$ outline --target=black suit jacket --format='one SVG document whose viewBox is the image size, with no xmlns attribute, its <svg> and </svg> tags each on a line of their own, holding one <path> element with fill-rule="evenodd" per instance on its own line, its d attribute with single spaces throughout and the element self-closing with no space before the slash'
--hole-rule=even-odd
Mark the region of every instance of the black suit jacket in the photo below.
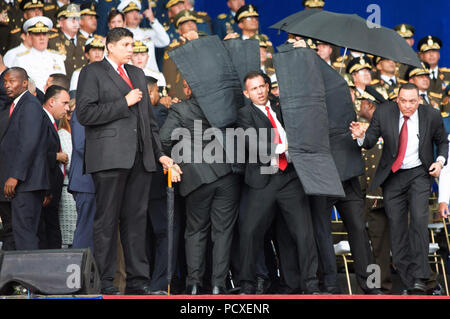
<svg viewBox="0 0 450 319">
<path fill-rule="evenodd" d="M 133 166 L 138 145 L 138 137 L 142 143 L 143 163 L 146 171 L 151 172 L 156 170 L 155 158 L 162 156 L 158 127 L 153 114 L 146 84 L 145 75 L 141 69 L 131 65 L 123 65 L 135 89 L 139 88 L 143 94 L 142 100 L 134 106 L 128 107 L 125 97 L 131 89 L 109 62 L 105 59 L 88 65 L 81 70 L 77 88 L 77 117 L 81 125 L 85 126 L 86 141 L 85 148 L 85 171 L 89 173 L 112 169 L 129 169 Z M 138 122 L 140 136 L 138 136 Z"/>
<path fill-rule="evenodd" d="M 362 147 L 368 149 L 372 148 L 377 142 L 381 135 L 384 141 L 383 152 L 377 170 L 377 172 L 370 188 L 373 190 L 384 182 L 391 172 L 392 166 L 397 156 L 399 139 L 399 126 L 400 112 L 397 103 L 390 102 L 379 105 L 374 113 L 369 127 L 366 132 L 365 138 Z M 447 135 L 440 112 L 428 106 L 423 105 L 419 105 L 418 111 L 419 125 L 419 158 L 427 172 L 434 159 L 434 155 L 433 148 L 435 144 L 437 148 L 436 156 L 442 156 L 447 160 L 449 147 L 448 142 Z"/>
<path fill-rule="evenodd" d="M 239 108 L 236 126 L 245 129 L 256 129 L 258 140 L 257 146 L 250 140 L 246 138 L 247 160 L 245 171 L 245 183 L 251 187 L 259 189 L 264 187 L 270 182 L 270 174 L 261 174 L 261 167 L 270 165 L 269 154 L 275 154 L 275 145 L 274 141 L 271 137 L 271 132 L 273 128 L 271 123 L 267 116 L 260 111 L 252 102 L 251 104 L 240 109 Z M 278 121 L 283 125 L 284 125 L 279 101 L 276 99 L 271 101 L 271 108 L 276 113 Z M 256 163 L 250 162 L 251 156 L 249 157 L 248 152 L 254 153 L 256 151 L 258 155 Z M 265 129 L 267 130 L 265 135 L 268 137 L 266 141 L 260 140 L 260 129 Z M 298 177 L 293 169 L 292 174 L 288 174 L 289 178 L 293 178 Z M 269 156 L 265 159 L 260 158 L 259 154 L 263 154 Z"/>
<path fill-rule="evenodd" d="M 191 153 L 190 159 L 186 161 L 179 161 L 173 153 L 174 160 L 178 162 L 183 172 L 182 180 L 179 186 L 180 194 L 184 197 L 202 185 L 211 183 L 232 172 L 231 165 L 225 162 L 226 158 L 223 152 L 223 163 L 207 163 L 204 157 L 200 163 L 194 162 L 195 153 L 199 150 L 204 151 L 205 147 L 211 141 L 196 140 L 194 137 L 195 121 L 201 121 L 201 132 L 203 137 L 204 132 L 211 127 L 200 107 L 195 99 L 191 99 L 171 106 L 166 120 L 161 130 L 161 141 L 165 152 L 171 152 L 172 146 L 179 143 L 179 141 L 172 141 L 171 136 L 173 131 L 177 128 L 187 129 L 190 135 L 181 137 L 182 142 Z"/>
<path fill-rule="evenodd" d="M 6 126 L 6 129 L 0 144 L 0 184 L 2 187 L 9 177 L 13 177 L 20 180 L 16 188 L 16 192 L 20 192 L 42 190 L 46 190 L 50 189 L 49 175 L 49 170 L 47 158 L 48 140 L 48 131 L 44 121 L 47 116 L 42 108 L 37 98 L 27 91 L 20 99 L 15 108 Z M 0 191 L 0 198 L 3 198 L 3 191 Z"/>
<path fill-rule="evenodd" d="M 47 158 L 48 162 L 49 169 L 50 183 L 52 193 L 60 192 L 64 179 L 64 174 L 60 167 L 60 163 L 56 159 L 56 153 L 61 152 L 61 146 L 59 136 L 57 131 L 52 123 L 50 119 L 47 115 L 44 121 L 47 130 L 48 140 Z"/>
</svg>

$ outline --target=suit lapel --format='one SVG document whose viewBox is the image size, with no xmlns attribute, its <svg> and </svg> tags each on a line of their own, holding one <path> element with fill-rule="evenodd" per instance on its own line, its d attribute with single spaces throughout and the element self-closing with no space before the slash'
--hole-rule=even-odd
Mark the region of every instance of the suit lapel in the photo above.
<svg viewBox="0 0 450 319">
<path fill-rule="evenodd" d="M 120 92 L 124 95 L 126 95 L 131 89 L 128 84 L 124 81 L 118 73 L 106 59 L 105 58 L 102 62 L 105 69 L 107 73 L 116 86 L 119 88 Z"/>
<path fill-rule="evenodd" d="M 27 97 L 26 95 L 28 94 L 32 94 L 27 91 L 19 100 L 17 104 L 14 108 L 12 113 L 10 117 L 9 116 L 9 108 L 6 109 L 8 109 L 8 113 L 9 121 L 8 119 L 7 129 L 11 123 L 14 117 L 19 113 L 20 109 L 24 103 L 24 99 L 25 101 Z M 6 132 L 6 130 L 4 131 Z"/>
<path fill-rule="evenodd" d="M 419 152 L 420 154 L 420 150 L 425 139 L 426 129 L 428 125 L 427 124 L 427 116 L 425 115 L 425 111 L 424 107 L 428 107 L 420 105 L 418 109 L 418 116 L 419 136 Z"/>
<path fill-rule="evenodd" d="M 400 115 L 400 111 L 398 107 L 398 104 L 396 103 L 393 108 L 393 113 L 391 119 L 391 126 L 393 131 L 392 132 L 394 139 L 395 143 L 393 151 L 395 152 L 395 155 L 397 155 L 398 148 L 399 142 L 399 136 L 400 132 L 399 123 Z"/>
<path fill-rule="evenodd" d="M 256 128 L 262 127 L 271 128 L 272 128 L 271 122 L 270 121 L 266 115 L 264 114 L 252 103 L 250 107 L 252 112 L 251 113 L 254 121 L 257 127 Z"/>
</svg>

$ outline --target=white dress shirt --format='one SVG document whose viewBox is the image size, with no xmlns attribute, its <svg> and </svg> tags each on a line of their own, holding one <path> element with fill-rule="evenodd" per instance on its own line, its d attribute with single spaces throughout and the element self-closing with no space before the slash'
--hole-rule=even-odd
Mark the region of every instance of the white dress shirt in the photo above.
<svg viewBox="0 0 450 319">
<path fill-rule="evenodd" d="M 449 204 L 450 196 L 450 166 L 448 163 L 441 171 L 441 173 L 439 179 L 439 195 L 438 202 L 441 203 L 443 202 Z M 450 141 L 450 133 L 448 136 L 448 140 Z M 449 157 L 450 155 L 450 150 L 449 152 Z"/>
<path fill-rule="evenodd" d="M 397 80 L 395 76 L 390 77 L 386 75 L 382 74 L 381 76 L 380 74 L 380 78 L 385 82 L 390 83 L 388 84 L 393 85 L 397 83 Z"/>
<path fill-rule="evenodd" d="M 435 68 L 431 69 L 431 68 L 429 69 L 430 73 L 430 79 L 437 79 L 439 73 L 439 69 L 437 65 Z"/>
<path fill-rule="evenodd" d="M 118 70 L 118 65 L 106 56 L 105 57 L 105 58 L 112 66 L 115 71 L 120 75 L 119 71 Z M 128 77 L 129 77 L 125 68 L 123 64 L 122 67 L 122 68 L 124 72 L 127 76 Z"/>
</svg>

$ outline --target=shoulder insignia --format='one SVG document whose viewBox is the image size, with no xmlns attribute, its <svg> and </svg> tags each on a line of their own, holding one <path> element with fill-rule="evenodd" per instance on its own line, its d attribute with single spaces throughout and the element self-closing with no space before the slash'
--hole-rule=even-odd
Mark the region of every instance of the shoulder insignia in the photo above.
<svg viewBox="0 0 450 319">
<path fill-rule="evenodd" d="M 447 112 L 441 112 L 441 116 L 445 118 L 449 116 L 449 113 Z"/>
<path fill-rule="evenodd" d="M 398 78 L 398 80 L 397 78 L 398 82 L 404 84 L 408 83 L 408 82 L 402 79 Z"/>
<path fill-rule="evenodd" d="M 450 72 L 450 68 L 443 67 L 438 69 L 440 70 L 438 71 L 449 73 Z"/>
<path fill-rule="evenodd" d="M 435 98 L 442 99 L 442 95 L 441 93 L 429 92 L 429 94 L 430 96 Z"/>
<path fill-rule="evenodd" d="M 47 49 L 48 51 L 54 54 L 56 54 L 60 56 L 62 55 L 60 52 L 52 49 Z"/>
<path fill-rule="evenodd" d="M 168 54 L 168 50 L 166 50 L 164 54 L 164 59 L 167 60 L 170 58 Z"/>
<path fill-rule="evenodd" d="M 16 57 L 20 57 L 25 55 L 31 52 L 29 51 L 31 50 L 28 50 L 24 51 L 20 53 L 17 54 Z"/>
<path fill-rule="evenodd" d="M 333 67 L 340 68 L 344 68 L 345 66 L 345 64 L 341 62 L 335 62 L 331 65 L 333 65 Z"/>
<path fill-rule="evenodd" d="M 207 12 L 197 11 L 197 14 L 203 16 L 207 16 L 208 15 Z"/>
<path fill-rule="evenodd" d="M 223 13 L 218 15 L 218 19 L 221 19 L 222 20 L 226 18 L 227 16 L 227 14 Z"/>
<path fill-rule="evenodd" d="M 44 7 L 44 11 L 47 11 L 55 9 L 55 4 L 48 4 L 50 5 L 45 5 Z"/>
<path fill-rule="evenodd" d="M 197 18 L 197 23 L 200 24 L 204 23 L 205 21 L 201 18 Z"/>
<path fill-rule="evenodd" d="M 20 28 L 16 28 L 12 30 L 11 29 L 10 33 L 13 34 L 19 33 L 21 29 Z"/>
<path fill-rule="evenodd" d="M 375 79 L 371 81 L 370 85 L 375 85 L 381 82 L 380 81 L 379 79 Z"/>
<path fill-rule="evenodd" d="M 49 37 L 49 39 L 52 39 L 57 37 L 58 35 L 58 33 L 53 33 L 55 34 L 51 34 Z"/>
<path fill-rule="evenodd" d="M 178 47 L 181 43 L 176 39 L 175 38 L 172 42 L 172 43 L 169 44 L 169 47 L 172 48 Z"/>
</svg>

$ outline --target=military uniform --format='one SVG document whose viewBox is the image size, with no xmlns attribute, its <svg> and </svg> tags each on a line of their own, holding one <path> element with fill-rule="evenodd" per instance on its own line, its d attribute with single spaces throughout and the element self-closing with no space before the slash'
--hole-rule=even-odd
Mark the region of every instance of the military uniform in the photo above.
<svg viewBox="0 0 450 319">
<path fill-rule="evenodd" d="M 110 11 L 114 8 L 117 8 L 121 1 L 119 0 L 98 0 L 97 3 L 97 12 L 99 16 L 97 23 L 98 23 L 96 32 L 100 35 L 104 37 L 107 35 L 109 29 L 108 28 L 108 15 Z"/>
<path fill-rule="evenodd" d="M 234 33 L 241 33 L 241 29 L 238 26 L 231 11 L 228 14 L 222 13 L 217 16 L 216 19 L 213 20 L 212 25 L 212 29 L 214 34 L 218 35 L 220 39 L 224 39 L 227 34 Z"/>
<path fill-rule="evenodd" d="M 141 4 L 141 13 L 145 11 L 146 9 L 151 8 L 155 17 L 160 23 L 164 25 L 164 24 L 168 19 L 168 17 L 166 7 L 168 0 L 149 0 L 147 1 L 142 1 Z M 144 28 L 149 28 L 150 26 L 148 19 L 143 19 L 141 22 L 140 26 Z"/>
<path fill-rule="evenodd" d="M 164 87 L 166 86 L 166 82 L 163 74 L 157 70 L 145 66 L 143 69 L 145 75 L 148 76 L 152 77 L 157 80 L 157 83 L 158 87 Z M 148 55 L 149 49 L 142 41 L 141 41 L 138 40 L 133 42 L 133 53 L 147 53 Z"/>
<path fill-rule="evenodd" d="M 0 14 L 3 10 L 7 10 L 7 17 L 5 23 L 0 23 L 0 53 L 3 54 L 8 50 L 12 48 L 16 47 L 21 44 L 20 33 L 21 29 L 24 22 L 23 12 L 20 8 L 18 0 L 9 1 L 8 3 L 3 0 L 0 3 Z"/>
<path fill-rule="evenodd" d="M 58 5 L 57 0 L 43 0 L 44 4 L 43 11 L 44 9 L 44 15 L 52 20 L 54 26 L 58 25 L 57 24 L 57 13 L 59 8 L 61 8 Z"/>
<path fill-rule="evenodd" d="M 413 26 L 406 24 L 402 24 L 395 26 L 394 29 L 400 36 L 406 40 L 412 38 L 414 38 L 413 37 L 415 33 L 415 29 Z M 407 79 L 406 78 L 406 73 L 409 66 L 405 64 L 403 64 L 397 63 L 396 74 L 397 77 L 403 80 Z"/>
<path fill-rule="evenodd" d="M 73 72 L 77 69 L 86 65 L 88 62 L 84 54 L 86 38 L 78 32 L 76 36 L 76 42 L 75 44 L 63 33 L 61 29 L 57 29 L 59 30 L 50 35 L 49 39 L 48 48 L 57 52 L 65 57 L 65 67 L 66 73 L 69 79 L 71 78 Z M 80 17 L 80 11 L 78 5 L 72 4 L 61 7 L 58 13 L 58 19 L 74 17 Z"/>
<path fill-rule="evenodd" d="M 31 48 L 31 49 L 22 53 L 17 55 L 13 63 L 14 66 L 22 67 L 26 70 L 30 78 L 34 80 L 37 88 L 43 91 L 48 78 L 52 74 L 57 73 L 66 74 L 64 62 L 64 56 L 54 51 L 48 49 L 41 51 L 36 50 L 35 48 Z M 52 27 L 52 23 L 50 19 L 46 17 L 34 17 L 27 20 L 24 25 L 24 30 L 33 33 L 48 33 L 50 28 Z"/>
</svg>

